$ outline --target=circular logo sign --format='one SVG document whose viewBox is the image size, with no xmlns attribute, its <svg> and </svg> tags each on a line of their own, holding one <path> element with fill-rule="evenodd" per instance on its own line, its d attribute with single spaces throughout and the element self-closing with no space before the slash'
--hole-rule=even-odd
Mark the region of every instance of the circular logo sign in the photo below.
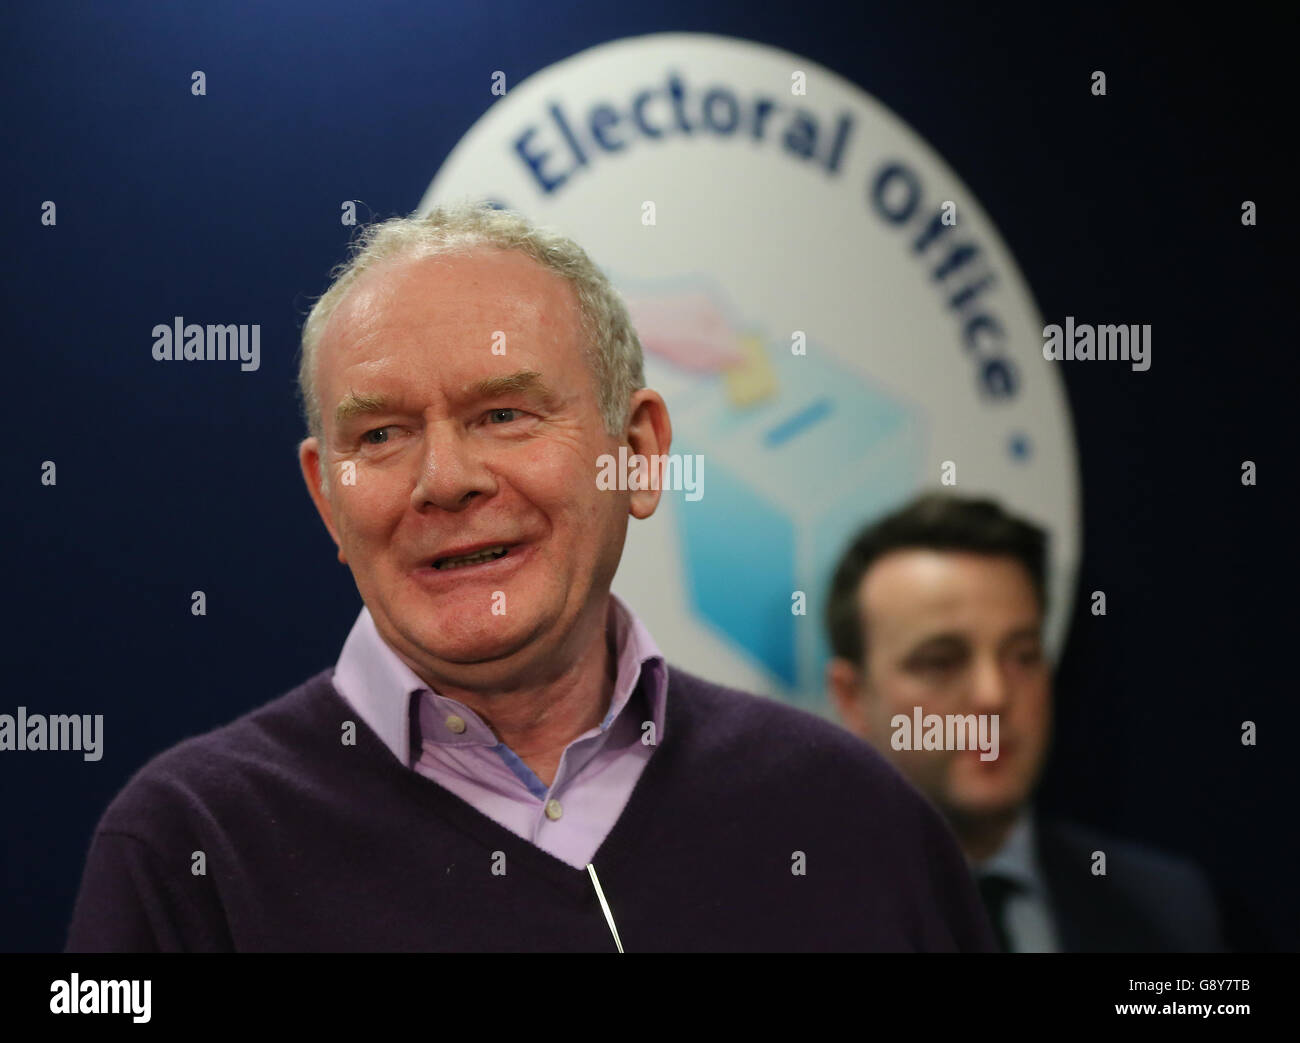
<svg viewBox="0 0 1300 1043">
<path fill-rule="evenodd" d="M 875 99 L 831 71 L 781 50 L 725 36 L 669 33 L 612 41 L 562 61 L 509 88 L 461 140 L 436 175 L 419 209 L 471 197 L 514 209 L 577 240 L 626 297 L 646 354 L 647 384 L 664 394 L 674 426 L 672 454 L 685 462 L 652 519 L 632 524 L 614 588 L 646 622 L 670 662 L 727 684 L 776 695 L 816 712 L 829 713 L 822 678 L 829 651 L 822 616 L 831 573 L 846 544 L 862 526 L 928 487 L 989 497 L 1045 526 L 1052 535 L 1052 599 L 1048 619 L 1048 647 L 1058 651 L 1068 621 L 1079 551 L 1077 466 L 1067 402 L 1058 373 L 1041 357 L 1043 323 L 1025 281 L 994 226 L 960 179 L 922 139 Z"/>
</svg>

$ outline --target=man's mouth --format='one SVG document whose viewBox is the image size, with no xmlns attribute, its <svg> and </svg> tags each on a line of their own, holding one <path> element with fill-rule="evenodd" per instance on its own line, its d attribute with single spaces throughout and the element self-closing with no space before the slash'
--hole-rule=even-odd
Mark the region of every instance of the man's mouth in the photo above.
<svg viewBox="0 0 1300 1043">
<path fill-rule="evenodd" d="M 480 564 L 499 559 L 506 556 L 509 548 L 505 545 L 496 545 L 479 550 L 469 554 L 442 557 L 434 560 L 432 564 L 433 568 L 440 571 L 446 571 Z"/>
</svg>

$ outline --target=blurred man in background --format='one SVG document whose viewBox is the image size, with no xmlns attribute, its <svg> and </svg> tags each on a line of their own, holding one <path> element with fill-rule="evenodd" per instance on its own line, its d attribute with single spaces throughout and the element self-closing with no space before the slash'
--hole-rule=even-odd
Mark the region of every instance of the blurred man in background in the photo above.
<svg viewBox="0 0 1300 1043">
<path fill-rule="evenodd" d="M 1047 537 L 1043 529 L 1008 514 L 992 502 L 931 493 L 866 528 L 851 544 L 836 570 L 826 611 L 833 657 L 826 670 L 830 697 L 847 729 L 875 744 L 938 806 L 951 823 L 970 863 L 1003 950 L 1017 952 L 1086 951 L 1219 951 L 1222 945 L 1215 906 L 1205 877 L 1192 864 L 1077 825 L 1041 820 L 1031 802 L 1049 747 L 1052 712 L 1051 679 L 1042 639 L 1046 599 Z M 896 737 L 919 715 L 919 719 L 997 715 L 997 744 L 992 758 L 977 748 L 928 749 Z"/>
</svg>

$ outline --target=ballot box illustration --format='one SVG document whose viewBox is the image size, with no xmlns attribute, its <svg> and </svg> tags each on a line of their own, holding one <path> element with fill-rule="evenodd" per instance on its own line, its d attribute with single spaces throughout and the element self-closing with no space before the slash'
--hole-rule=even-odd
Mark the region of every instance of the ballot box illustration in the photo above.
<svg viewBox="0 0 1300 1043">
<path fill-rule="evenodd" d="M 674 494 L 675 514 L 680 531 L 685 581 L 694 612 L 787 685 L 794 701 L 816 706 L 824 701 L 822 677 L 829 651 L 823 619 L 832 570 L 850 538 L 868 522 L 906 499 L 917 487 L 924 462 L 925 429 L 920 410 L 875 388 L 863 371 L 836 358 L 821 345 L 808 340 L 796 354 L 790 330 L 777 334 L 749 326 L 728 315 L 725 301 L 702 290 L 630 297 L 629 302 L 646 353 L 648 382 L 665 394 L 673 424 L 673 454 L 699 454 L 703 459 L 703 495 L 695 502 Z M 806 594 L 806 615 L 795 614 L 795 592 Z"/>
</svg>

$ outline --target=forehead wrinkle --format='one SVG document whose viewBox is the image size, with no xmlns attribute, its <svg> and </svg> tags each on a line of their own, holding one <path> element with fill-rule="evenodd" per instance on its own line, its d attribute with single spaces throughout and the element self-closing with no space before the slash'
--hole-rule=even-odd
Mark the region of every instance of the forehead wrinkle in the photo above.
<svg viewBox="0 0 1300 1043">
<path fill-rule="evenodd" d="M 431 273 L 425 264 L 452 267 L 456 261 L 479 259 L 466 254 L 412 260 L 395 258 L 363 274 L 336 307 L 323 333 L 317 359 L 318 371 L 341 366 L 351 369 L 347 359 L 368 354 L 376 342 L 394 338 L 406 342 L 412 335 L 440 342 L 448 327 L 462 326 L 455 336 L 462 340 L 467 311 L 479 310 L 468 326 L 482 325 L 485 337 L 504 327 L 516 344 L 575 347 L 587 381 L 594 380 L 585 351 L 585 333 L 578 294 L 565 279 L 525 257 L 503 250 L 508 265 L 522 264 L 527 272 L 521 287 L 496 278 L 489 272 L 471 271 L 435 311 L 425 310 L 394 312 L 422 295 L 417 291 Z M 552 405 L 568 397 L 546 383 L 534 369 L 460 384 L 458 398 L 484 398 L 518 392 L 533 394 Z M 341 399 L 333 411 L 336 423 L 395 406 L 395 401 L 380 394 L 353 393 Z M 389 358 L 362 361 L 364 368 L 386 368 Z M 482 314 L 482 304 L 487 304 L 491 317 Z M 431 353 L 436 354 L 434 342 L 427 344 Z"/>
<path fill-rule="evenodd" d="M 484 378 L 479 381 L 462 385 L 462 395 L 472 399 L 487 398 L 510 393 L 534 393 L 549 401 L 556 397 L 554 392 L 545 382 L 539 372 L 532 370 L 521 370 L 514 373 Z M 336 423 L 341 424 L 357 416 L 393 411 L 392 399 L 381 393 L 360 392 L 350 388 L 338 404 L 334 412 Z"/>
</svg>

